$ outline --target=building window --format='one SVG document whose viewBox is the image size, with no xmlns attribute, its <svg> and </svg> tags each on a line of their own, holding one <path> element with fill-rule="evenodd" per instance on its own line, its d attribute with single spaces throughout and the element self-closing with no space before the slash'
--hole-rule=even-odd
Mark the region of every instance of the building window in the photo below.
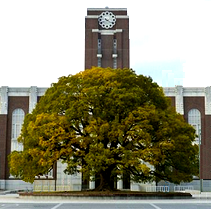
<svg viewBox="0 0 211 209">
<path fill-rule="evenodd" d="M 101 41 L 101 39 L 98 39 L 98 55 L 97 53 L 98 62 L 97 66 L 100 67 L 101 67 L 101 62 L 102 54 L 101 47 L 102 49 L 101 44 L 102 46 Z"/>
<path fill-rule="evenodd" d="M 18 151 L 22 151 L 23 149 L 23 145 L 22 143 L 18 143 L 17 138 L 19 137 L 21 130 L 23 122 L 25 115 L 24 111 L 22 109 L 18 108 L 19 109 L 15 109 L 12 114 L 12 132 L 11 147 L 11 151 L 17 150 Z"/>
<path fill-rule="evenodd" d="M 116 69 L 117 67 L 117 39 L 113 39 L 113 68 Z"/>
<path fill-rule="evenodd" d="M 98 57 L 98 62 L 97 66 L 100 67 L 101 67 L 101 59 L 102 58 Z"/>
<path fill-rule="evenodd" d="M 117 39 L 113 39 L 113 53 L 116 54 L 117 54 Z"/>
<path fill-rule="evenodd" d="M 116 69 L 117 69 L 117 58 L 113 58 L 113 68 Z"/>
<path fill-rule="evenodd" d="M 196 131 L 197 136 L 198 136 L 195 141 L 196 144 L 199 144 L 199 138 L 201 135 L 201 114 L 199 110 L 197 109 L 191 109 L 188 113 L 188 123 L 194 127 Z"/>
<path fill-rule="evenodd" d="M 98 54 L 101 54 L 101 39 L 98 39 Z"/>
</svg>

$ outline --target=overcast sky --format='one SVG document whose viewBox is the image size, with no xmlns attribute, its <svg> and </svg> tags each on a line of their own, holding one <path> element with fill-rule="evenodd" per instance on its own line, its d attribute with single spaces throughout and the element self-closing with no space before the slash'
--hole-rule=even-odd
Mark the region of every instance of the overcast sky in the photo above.
<svg viewBox="0 0 211 209">
<path fill-rule="evenodd" d="M 87 13 L 87 8 L 103 8 L 107 6 L 111 8 L 127 8 L 130 22 L 130 67 L 135 70 L 137 74 L 141 74 L 151 76 L 155 82 L 164 87 L 173 87 L 176 85 L 182 85 L 188 87 L 202 87 L 211 86 L 211 0 L 144 0 L 134 1 L 122 0 L 118 1 L 110 0 L 105 1 L 93 0 L 76 1 L 68 0 L 0 0 L 0 86 L 21 87 L 28 87 L 32 86 L 45 87 L 49 87 L 53 82 L 57 82 L 59 77 L 77 73 L 84 70 L 84 50 L 85 28 L 85 17 Z"/>
</svg>

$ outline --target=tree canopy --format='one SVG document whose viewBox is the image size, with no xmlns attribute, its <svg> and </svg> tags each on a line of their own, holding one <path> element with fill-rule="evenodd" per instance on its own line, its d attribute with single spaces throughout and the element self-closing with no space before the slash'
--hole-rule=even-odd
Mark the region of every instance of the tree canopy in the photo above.
<svg viewBox="0 0 211 209">
<path fill-rule="evenodd" d="M 90 178 L 96 176 L 100 177 L 100 183 L 97 189 L 114 189 L 114 178 L 121 178 L 126 172 L 134 182 L 144 182 L 164 180 L 176 183 L 192 180 L 193 175 L 198 175 L 198 147 L 193 144 L 196 136 L 194 128 L 185 122 L 183 117 L 170 106 L 170 101 L 164 94 L 161 88 L 149 77 L 138 75 L 131 69 L 117 69 L 93 67 L 77 74 L 61 78 L 48 89 L 36 106 L 32 113 L 26 115 L 19 140 L 24 146 L 24 151 L 14 151 L 9 155 L 10 173 L 28 182 L 33 182 L 35 176 L 47 173 L 59 159 L 68 164 L 65 173 L 71 174 L 82 171 L 84 178 Z"/>
</svg>

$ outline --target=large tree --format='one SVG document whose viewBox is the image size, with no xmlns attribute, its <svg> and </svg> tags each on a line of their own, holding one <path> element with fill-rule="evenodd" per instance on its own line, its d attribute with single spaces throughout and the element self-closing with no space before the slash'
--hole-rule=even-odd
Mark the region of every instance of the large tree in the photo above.
<svg viewBox="0 0 211 209">
<path fill-rule="evenodd" d="M 100 184 L 96 189 L 100 190 L 107 189 L 113 190 L 115 177 L 121 178 L 125 172 L 136 182 L 143 182 L 164 180 L 176 183 L 183 181 L 191 181 L 193 176 L 198 174 L 198 148 L 193 143 L 195 139 L 195 131 L 170 105 L 170 101 L 165 96 L 161 88 L 149 77 L 138 75 L 131 69 L 91 68 L 77 74 L 61 78 L 48 89 L 31 114 L 28 114 L 25 118 L 21 134 L 18 140 L 25 146 L 22 152 L 13 151 L 9 157 L 11 174 L 29 182 L 33 182 L 36 175 L 47 173 L 59 159 L 67 163 L 66 173 L 71 174 L 82 171 L 84 178 L 100 177 Z"/>
</svg>

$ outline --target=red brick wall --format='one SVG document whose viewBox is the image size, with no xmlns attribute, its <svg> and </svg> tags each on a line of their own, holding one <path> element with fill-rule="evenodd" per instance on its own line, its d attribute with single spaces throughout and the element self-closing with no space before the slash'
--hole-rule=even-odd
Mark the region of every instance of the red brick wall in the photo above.
<svg viewBox="0 0 211 209">
<path fill-rule="evenodd" d="M 98 29 L 98 19 L 91 19 L 87 18 L 85 24 L 85 69 L 88 69 L 92 67 L 93 66 L 97 66 L 97 51 L 98 37 L 98 33 L 94 32 L 93 34 L 92 29 Z"/>
<path fill-rule="evenodd" d="M 184 97 L 184 108 L 185 118 L 187 122 L 188 120 L 188 114 L 189 110 L 194 109 L 194 108 L 199 110 L 201 114 L 201 140 L 200 153 L 201 159 L 200 163 L 201 175 L 200 175 L 202 179 L 211 179 L 211 129 L 210 131 L 211 125 L 211 116 L 205 115 L 205 98 L 203 97 Z"/>
<path fill-rule="evenodd" d="M 5 179 L 6 177 L 6 152 L 7 136 L 7 115 L 0 115 L 0 179 Z"/>
<path fill-rule="evenodd" d="M 201 173 L 201 178 L 204 179 L 211 179 L 211 115 L 205 115 L 205 98 L 203 97 L 184 97 L 184 117 L 187 122 L 188 122 L 188 112 L 192 109 L 197 109 L 200 111 L 201 115 L 201 142 L 200 151 L 201 161 L 200 165 Z M 174 106 L 176 105 L 175 101 L 175 97 L 169 97 L 171 100 L 171 105 Z"/>
<path fill-rule="evenodd" d="M 109 67 L 113 68 L 113 60 L 112 56 L 113 52 L 113 36 L 111 35 L 103 35 L 101 36 L 102 44 L 102 56 L 103 54 L 102 61 L 102 67 L 107 68 L 105 67 Z"/>
<path fill-rule="evenodd" d="M 203 171 L 204 169 L 203 175 L 203 179 L 211 179 L 211 115 L 205 115 L 205 120 L 204 124 L 205 124 L 204 132 L 204 136 L 203 140 L 204 142 L 201 147 L 201 149 L 204 151 L 202 152 L 203 154 L 202 158 L 203 162 Z"/>
<path fill-rule="evenodd" d="M 192 109 L 198 109 L 200 111 L 201 115 L 201 125 L 202 129 L 201 130 L 202 144 L 205 144 L 204 137 L 205 139 L 204 135 L 205 131 L 205 102 L 204 97 L 184 97 L 184 116 L 186 121 L 188 122 L 188 112 Z"/>
<path fill-rule="evenodd" d="M 29 111 L 29 97 L 25 96 L 21 97 L 22 96 L 9 96 L 8 99 L 8 112 L 7 129 L 7 140 L 6 151 L 6 155 L 10 154 L 11 150 L 11 141 L 12 123 L 12 113 L 15 109 L 19 108 L 23 109 L 26 115 Z M 8 162 L 6 158 L 6 178 L 10 177 L 9 176 L 9 173 Z"/>
<path fill-rule="evenodd" d="M 129 38 L 129 19 L 118 19 L 116 26 L 116 28 L 121 29 L 123 29 L 123 31 L 122 33 L 118 33 L 116 34 L 117 38 L 117 47 L 118 59 L 117 57 L 118 63 L 118 68 L 130 68 L 130 54 L 129 45 L 130 47 Z"/>
<path fill-rule="evenodd" d="M 116 23 L 113 27 L 112 30 L 118 29 L 122 29 L 124 31 L 120 32 L 115 33 L 117 34 L 111 35 L 101 35 L 102 43 L 102 67 L 109 67 L 113 68 L 113 60 L 112 56 L 113 48 L 113 43 L 114 35 L 116 36 L 117 42 L 117 55 L 118 53 L 117 62 L 117 67 L 120 68 L 128 68 L 130 67 L 129 46 L 129 19 L 127 18 L 117 18 Z M 85 69 L 89 69 L 93 66 L 97 66 L 97 55 L 98 33 L 96 32 L 92 32 L 92 28 L 93 29 L 107 30 L 100 27 L 98 23 L 98 19 L 96 18 L 86 18 L 85 25 Z M 100 10 L 102 11 L 88 11 L 88 15 L 99 15 L 104 11 Z M 112 11 L 113 14 L 118 15 L 127 15 L 127 11 Z"/>
</svg>

